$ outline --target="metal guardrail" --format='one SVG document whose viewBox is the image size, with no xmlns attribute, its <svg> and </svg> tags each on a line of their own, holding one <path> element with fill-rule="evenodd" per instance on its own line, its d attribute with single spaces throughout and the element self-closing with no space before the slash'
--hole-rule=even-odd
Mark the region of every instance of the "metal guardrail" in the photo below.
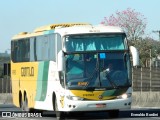
<svg viewBox="0 0 160 120">
<path fill-rule="evenodd" d="M 7 78 L 0 78 L 0 93 L 11 93 L 12 91 L 11 86 L 11 82 L 10 77 L 5 77 Z"/>
<path fill-rule="evenodd" d="M 160 91 L 160 68 L 133 68 L 132 71 L 132 77 L 133 77 L 132 79 L 133 91 L 142 91 L 140 92 L 146 91 L 144 92 L 149 91 Z"/>
</svg>

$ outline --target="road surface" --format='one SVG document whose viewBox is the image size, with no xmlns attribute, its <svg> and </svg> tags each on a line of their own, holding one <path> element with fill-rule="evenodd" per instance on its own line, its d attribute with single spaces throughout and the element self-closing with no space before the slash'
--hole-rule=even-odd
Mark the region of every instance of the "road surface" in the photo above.
<svg viewBox="0 0 160 120">
<path fill-rule="evenodd" d="M 54 112 L 48 112 L 46 111 L 42 113 L 39 113 L 33 117 L 34 116 L 30 116 L 29 118 L 25 116 L 22 119 L 22 114 L 20 109 L 11 104 L 0 104 L 0 120 L 56 120 L 56 117 Z M 140 120 L 160 120 L 160 109 L 149 109 L 139 108 L 137 109 L 125 110 L 121 110 L 118 118 L 111 119 L 114 120 Z M 108 112 L 88 112 L 84 114 L 77 114 L 79 115 L 71 114 L 66 116 L 65 119 L 66 120 L 100 120 L 106 120 L 110 119 L 107 113 Z M 17 116 L 19 117 L 12 117 L 14 116 L 18 115 Z M 34 113 L 29 113 L 32 114 Z M 28 113 L 27 114 L 28 116 Z"/>
</svg>

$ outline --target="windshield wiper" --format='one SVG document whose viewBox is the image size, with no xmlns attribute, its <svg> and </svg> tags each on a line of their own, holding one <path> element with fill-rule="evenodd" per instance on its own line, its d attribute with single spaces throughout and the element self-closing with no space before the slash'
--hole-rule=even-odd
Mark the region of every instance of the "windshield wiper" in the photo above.
<svg viewBox="0 0 160 120">
<path fill-rule="evenodd" d="M 106 75 L 107 79 L 113 87 L 114 88 L 116 89 L 119 88 L 113 81 L 108 74 Z"/>
</svg>

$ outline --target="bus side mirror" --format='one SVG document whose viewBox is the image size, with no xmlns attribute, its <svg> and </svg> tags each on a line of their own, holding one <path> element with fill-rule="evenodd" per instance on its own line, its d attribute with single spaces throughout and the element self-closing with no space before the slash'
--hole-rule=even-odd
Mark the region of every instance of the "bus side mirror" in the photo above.
<svg viewBox="0 0 160 120">
<path fill-rule="evenodd" d="M 137 49 L 133 46 L 130 46 L 130 51 L 132 55 L 133 62 L 133 66 L 139 66 L 140 65 L 139 60 L 139 53 Z"/>
<path fill-rule="evenodd" d="M 64 53 L 61 49 L 58 53 L 58 57 L 57 62 L 58 71 L 64 71 L 65 62 L 64 59 Z"/>
</svg>

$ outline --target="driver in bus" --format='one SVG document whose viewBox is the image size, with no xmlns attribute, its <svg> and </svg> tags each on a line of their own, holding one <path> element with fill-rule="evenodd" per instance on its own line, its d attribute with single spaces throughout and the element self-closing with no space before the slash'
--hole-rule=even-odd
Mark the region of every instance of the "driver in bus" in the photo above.
<svg viewBox="0 0 160 120">
<path fill-rule="evenodd" d="M 102 86 L 106 87 L 104 86 L 110 86 L 110 82 L 107 80 L 109 76 L 110 77 L 111 77 L 113 72 L 114 72 L 113 69 L 113 64 L 111 63 L 107 65 L 109 66 L 108 67 L 100 72 L 100 79 L 102 83 Z M 99 82 L 98 79 L 95 81 L 95 85 L 98 85 Z M 108 76 L 108 77 L 107 78 L 107 76 Z"/>
<path fill-rule="evenodd" d="M 111 63 L 109 63 L 107 68 L 103 70 L 100 74 L 100 76 L 102 79 L 106 79 L 106 77 L 107 75 L 111 77 L 112 73 L 114 72 L 113 68 L 113 64 Z"/>
<path fill-rule="evenodd" d="M 109 73 L 113 72 L 113 64 L 111 63 L 109 63 L 107 69 L 106 68 L 103 72 Z"/>
</svg>

